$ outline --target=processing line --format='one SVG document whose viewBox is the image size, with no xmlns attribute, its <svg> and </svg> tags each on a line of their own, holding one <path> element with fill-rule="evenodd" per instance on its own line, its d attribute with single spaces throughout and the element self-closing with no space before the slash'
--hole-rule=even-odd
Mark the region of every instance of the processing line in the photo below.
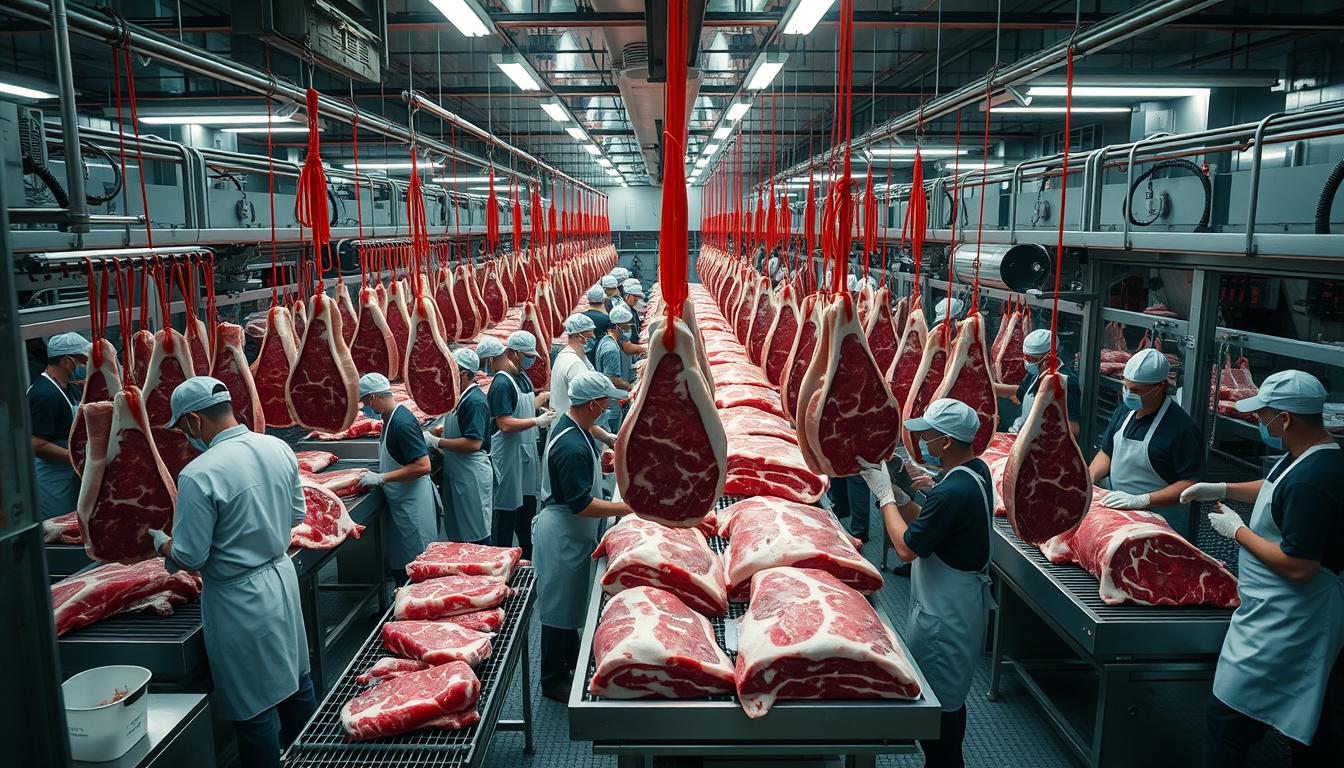
<svg viewBox="0 0 1344 768">
<path fill-rule="evenodd" d="M 535 574 L 531 566 L 518 566 L 509 582 L 515 593 L 504 602 L 505 622 L 493 639 L 493 654 L 476 670 L 481 686 L 477 707 L 481 720 L 473 726 L 450 731 L 427 729 L 397 736 L 351 743 L 340 722 L 341 707 L 365 689 L 354 678 L 389 653 L 382 647 L 382 624 L 392 619 L 390 608 L 353 658 L 283 757 L 285 768 L 328 768 L 347 767 L 373 768 L 411 765 L 450 768 L 475 768 L 483 763 L 495 731 L 521 731 L 524 735 L 524 753 L 532 754 L 533 746 L 528 630 L 535 601 Z M 522 716 L 521 720 L 500 720 L 510 683 L 521 666 Z"/>
<path fill-rule="evenodd" d="M 1195 606 L 1106 605 L 1100 598 L 1097 578 L 1076 564 L 1052 564 L 1039 549 L 1017 538 L 1006 518 L 994 518 L 990 567 L 995 578 L 996 609 L 993 620 L 989 699 L 998 697 L 1003 668 L 1013 669 L 1075 754 L 1091 768 L 1128 764 L 1135 754 L 1127 747 L 1139 743 L 1173 761 L 1183 758 L 1198 762 L 1198 741 L 1189 739 L 1190 728 L 1202 728 L 1202 714 L 1221 645 L 1233 612 L 1229 609 Z"/>
</svg>

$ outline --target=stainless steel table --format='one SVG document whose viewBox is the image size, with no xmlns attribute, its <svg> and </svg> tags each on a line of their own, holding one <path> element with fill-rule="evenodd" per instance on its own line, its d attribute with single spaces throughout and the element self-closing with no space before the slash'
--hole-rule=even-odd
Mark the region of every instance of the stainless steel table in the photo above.
<svg viewBox="0 0 1344 768">
<path fill-rule="evenodd" d="M 195 693 L 147 693 L 147 734 L 124 755 L 116 760 L 104 762 L 73 761 L 74 768 L 215 768 L 215 756 L 211 718 L 207 695 Z"/>
</svg>

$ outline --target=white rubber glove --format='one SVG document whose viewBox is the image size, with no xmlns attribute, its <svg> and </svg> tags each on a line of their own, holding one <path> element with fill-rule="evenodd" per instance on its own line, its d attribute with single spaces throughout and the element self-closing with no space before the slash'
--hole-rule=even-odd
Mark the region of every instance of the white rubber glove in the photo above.
<svg viewBox="0 0 1344 768">
<path fill-rule="evenodd" d="M 427 448 L 431 450 L 440 450 L 439 436 L 435 435 L 427 430 L 422 433 Z"/>
<path fill-rule="evenodd" d="M 549 428 L 557 419 L 557 415 L 555 411 L 548 410 L 543 412 L 535 417 L 537 427 L 545 429 Z"/>
<path fill-rule="evenodd" d="M 1227 494 L 1227 484 L 1222 482 L 1215 483 L 1202 482 L 1192 485 L 1181 492 L 1179 499 L 1180 503 L 1189 503 L 1193 501 L 1221 501 L 1225 499 Z"/>
<path fill-rule="evenodd" d="M 1223 504 L 1218 503 L 1218 511 L 1207 515 L 1210 525 L 1216 533 L 1226 538 L 1234 540 L 1238 530 L 1247 526 L 1237 512 Z"/>
<path fill-rule="evenodd" d="M 384 483 L 384 476 L 380 473 L 366 471 L 365 473 L 360 476 L 358 483 L 361 488 L 370 488 L 380 486 Z"/>
<path fill-rule="evenodd" d="M 1112 491 L 1103 498 L 1102 504 L 1109 508 L 1119 510 L 1139 510 L 1148 509 L 1150 502 L 1150 494 L 1132 494 L 1121 491 Z"/>
<path fill-rule="evenodd" d="M 899 506 L 909 503 L 910 499 L 904 491 L 893 486 L 886 464 L 882 462 L 871 464 L 860 460 L 860 475 L 877 501 L 879 508 L 888 504 L 895 504 Z"/>
</svg>

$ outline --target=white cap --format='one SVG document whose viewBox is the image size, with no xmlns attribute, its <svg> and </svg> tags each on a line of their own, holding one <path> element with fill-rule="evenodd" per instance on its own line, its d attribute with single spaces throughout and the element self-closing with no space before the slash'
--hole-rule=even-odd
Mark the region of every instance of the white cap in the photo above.
<svg viewBox="0 0 1344 768">
<path fill-rule="evenodd" d="M 595 331 L 595 324 L 592 318 L 584 314 L 573 314 L 568 317 L 564 324 L 564 331 L 566 335 L 575 335 L 590 331 Z"/>
<path fill-rule="evenodd" d="M 618 400 L 626 397 L 628 393 L 615 387 L 607 376 L 593 371 L 584 371 L 569 383 L 568 392 L 571 404 L 581 405 L 603 397 L 607 397 Z"/>
<path fill-rule="evenodd" d="M 1034 357 L 1044 355 L 1048 353 L 1051 346 L 1052 334 L 1050 330 L 1046 329 L 1038 329 L 1033 331 L 1024 338 L 1022 345 L 1022 354 Z"/>
<path fill-rule="evenodd" d="M 980 426 L 980 419 L 977 413 L 963 402 L 949 398 L 941 398 L 932 402 L 921 417 L 905 420 L 904 425 L 907 430 L 914 432 L 929 430 L 936 430 L 964 443 L 972 443 Z"/>
<path fill-rule="evenodd" d="M 479 372 L 480 368 L 480 359 L 476 352 L 468 348 L 462 347 L 451 352 L 459 368 L 473 374 Z"/>
<path fill-rule="evenodd" d="M 73 332 L 68 332 L 55 335 L 47 342 L 47 358 L 52 359 L 67 356 L 87 356 L 92 344 L 80 334 Z"/>
<path fill-rule="evenodd" d="M 1123 373 L 1123 378 L 1136 384 L 1155 384 L 1167 381 L 1170 371 L 1170 363 L 1162 352 L 1151 347 L 1136 352 L 1126 363 Z"/>
<path fill-rule="evenodd" d="M 1299 414 L 1321 414 L 1328 395 L 1321 382 L 1311 374 L 1298 370 L 1291 369 L 1278 372 L 1266 377 L 1255 396 L 1237 401 L 1235 405 L 1238 411 L 1245 413 L 1267 408 Z"/>
<path fill-rule="evenodd" d="M 625 280 L 630 277 L 630 273 L 628 269 L 618 266 L 613 269 L 610 274 L 617 278 L 619 280 Z"/>
<path fill-rule="evenodd" d="M 186 380 L 174 389 L 170 398 L 171 416 L 164 426 L 172 428 L 185 414 L 201 411 L 221 403 L 232 402 L 228 387 L 220 380 L 207 376 L 196 376 Z"/>
<path fill-rule="evenodd" d="M 529 356 L 534 357 L 538 356 L 536 337 L 529 331 L 520 329 L 511 333 L 507 339 L 506 344 L 507 349 L 521 352 Z"/>
<path fill-rule="evenodd" d="M 594 285 L 588 289 L 586 296 L 587 300 L 590 304 L 602 302 L 605 299 L 606 295 L 605 291 L 601 285 Z"/>
<path fill-rule="evenodd" d="M 964 302 L 959 299 L 951 299 L 943 298 L 935 306 L 935 323 L 940 322 L 949 316 L 949 309 L 952 318 L 956 319 L 960 318 L 964 310 Z"/>
<path fill-rule="evenodd" d="M 504 354 L 505 350 L 503 343 L 497 338 L 493 336 L 484 336 L 476 345 L 475 352 L 479 360 L 486 360 Z"/>
<path fill-rule="evenodd" d="M 387 395 L 391 394 L 391 385 L 389 380 L 385 375 L 373 372 L 362 375 L 358 382 L 358 395 L 360 400 L 370 395 Z"/>
<path fill-rule="evenodd" d="M 623 324 L 632 322 L 634 316 L 632 311 L 627 304 L 621 302 L 614 305 L 609 314 L 610 321 L 614 324 Z"/>
<path fill-rule="evenodd" d="M 604 289 L 618 288 L 620 281 L 613 275 L 609 274 L 601 277 L 600 286 Z"/>
<path fill-rule="evenodd" d="M 622 286 L 622 290 L 628 295 L 644 296 L 644 290 L 639 280 L 634 278 L 626 279 Z"/>
</svg>

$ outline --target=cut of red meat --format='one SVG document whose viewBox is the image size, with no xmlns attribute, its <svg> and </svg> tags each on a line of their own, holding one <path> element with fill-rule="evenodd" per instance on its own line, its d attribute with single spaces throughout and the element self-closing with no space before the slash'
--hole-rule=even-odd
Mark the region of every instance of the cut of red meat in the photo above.
<svg viewBox="0 0 1344 768">
<path fill-rule="evenodd" d="M 762 285 L 759 291 L 759 296 L 754 309 L 754 314 L 749 326 L 747 339 L 744 343 L 747 349 L 748 356 L 752 363 L 758 365 L 762 364 L 769 333 L 778 312 L 774 295 L 770 292 L 768 281 L 763 279 Z"/>
<path fill-rule="evenodd" d="M 407 566 L 407 576 L 413 582 L 433 578 L 456 575 L 477 576 L 488 576 L 507 583 L 521 558 L 522 549 L 517 547 L 508 548 L 456 542 L 433 542 Z"/>
<path fill-rule="evenodd" d="M 193 375 L 208 375 L 212 365 L 211 347 L 207 329 L 203 321 L 194 315 L 188 314 L 185 321 L 185 336 L 193 365 Z"/>
<path fill-rule="evenodd" d="M 408 621 L 390 621 L 383 625 L 381 634 L 384 646 L 391 653 L 438 665 L 461 660 L 474 668 L 490 656 L 492 649 L 490 634 L 468 629 L 450 621 L 434 621 L 412 620 Z"/>
<path fill-rule="evenodd" d="M 396 345 L 398 367 L 393 378 L 399 377 L 402 373 L 410 331 L 410 314 L 409 303 L 412 299 L 408 294 L 407 284 L 404 279 L 390 281 L 387 291 L 387 305 L 384 311 L 385 321 Z"/>
<path fill-rule="evenodd" d="M 44 544 L 82 544 L 82 534 L 79 523 L 77 511 L 42 521 Z"/>
<path fill-rule="evenodd" d="M 171 531 L 176 498 L 175 486 L 156 449 L 142 403 L 140 390 L 132 386 L 119 392 L 110 403 L 92 403 L 83 410 L 89 437 L 87 455 L 77 506 L 79 521 L 84 534 L 86 551 L 92 559 L 110 562 L 151 555 L 154 549 L 148 530 Z"/>
<path fill-rule="evenodd" d="M 1132 604 L 1155 605 L 1208 605 L 1233 609 L 1240 604 L 1236 578 L 1220 563 L 1177 534 L 1161 515 L 1139 510 L 1124 511 L 1107 508 L 1099 503 L 1093 503 L 1078 528 L 1047 541 L 1041 548 L 1046 556 L 1054 563 L 1077 563 L 1098 578 L 1100 598 L 1108 605 Z"/>
<path fill-rule="evenodd" d="M 381 419 L 370 419 L 361 413 L 348 429 L 337 432 L 330 432 L 315 431 L 309 434 L 312 439 L 327 441 L 333 441 L 369 437 L 378 437 L 381 433 L 383 423 Z"/>
<path fill-rule="evenodd" d="M 359 537 L 364 527 L 353 521 L 344 502 L 331 490 L 307 477 L 300 477 L 306 508 L 304 520 L 291 531 L 291 546 L 313 549 L 331 549 L 339 545 L 349 536 Z"/>
<path fill-rule="evenodd" d="M 721 409 L 718 413 L 727 435 L 758 435 L 776 438 L 796 444 L 796 433 L 792 425 L 785 418 L 769 412 L 746 406 L 739 406 Z"/>
<path fill-rule="evenodd" d="M 341 316 L 336 310 L 336 303 L 324 293 L 313 294 L 312 312 L 299 349 L 299 355 L 285 383 L 285 400 L 294 423 L 310 429 L 337 432 L 350 426 L 359 410 L 359 375 L 341 332 Z"/>
<path fill-rule="evenodd" d="M 989 364 L 983 317 L 978 311 L 972 311 L 960 325 L 957 338 L 948 361 L 943 379 L 932 399 L 951 398 L 966 404 L 976 412 L 981 421 L 973 443 L 973 451 L 976 456 L 984 451 L 996 429 L 998 420 L 997 396 L 994 390 L 994 380 Z"/>
<path fill-rule="evenodd" d="M 374 682 L 390 679 L 411 672 L 415 672 L 430 668 L 430 665 L 418 660 L 392 657 L 385 657 L 376 662 L 364 672 L 356 677 L 356 682 L 365 685 Z"/>
<path fill-rule="evenodd" d="M 722 561 L 709 547 L 702 533 L 697 529 L 668 527 L 633 516 L 627 516 L 606 531 L 592 558 L 608 557 L 601 584 L 607 593 L 614 595 L 636 587 L 649 586 L 670 592 L 694 610 L 707 616 L 723 616 L 727 610 L 727 598 Z"/>
<path fill-rule="evenodd" d="M 509 301 L 505 288 L 500 279 L 496 266 L 493 262 L 487 265 L 483 283 L 482 297 L 488 320 L 492 324 L 499 323 L 504 317 L 509 305 Z"/>
<path fill-rule="evenodd" d="M 799 412 L 799 394 L 806 372 L 815 354 L 820 317 L 816 296 L 809 296 L 804 299 L 801 313 L 802 323 L 786 363 L 780 390 L 782 394 L 781 399 L 782 415 L 794 418 Z"/>
<path fill-rule="evenodd" d="M 296 363 L 298 356 L 290 312 L 285 306 L 275 305 L 268 311 L 265 331 L 258 354 L 251 367 L 251 371 L 263 412 L 265 424 L 272 427 L 288 427 L 294 424 L 286 399 L 286 384 L 290 372 Z"/>
<path fill-rule="evenodd" d="M 1001 348 L 991 357 L 994 375 L 997 381 L 1008 383 L 1021 382 L 1026 376 L 1025 362 L 1022 345 L 1026 335 L 1031 332 L 1029 310 L 1024 304 L 1007 318 L 1008 325 Z"/>
<path fill-rule="evenodd" d="M 848 534 L 828 511 L 813 506 L 791 502 L 777 497 L 763 496 L 741 500 L 727 509 L 720 529 L 730 540 L 725 556 L 728 597 L 735 602 L 747 601 L 752 576 L 767 569 L 790 566 L 823 570 L 861 593 L 869 594 L 881 588 L 883 580 L 879 571 L 857 551 Z"/>
<path fill-rule="evenodd" d="M 743 278 L 744 282 L 740 295 L 736 299 L 738 309 L 732 314 L 733 328 L 734 332 L 739 342 L 746 347 L 749 337 L 750 325 L 755 316 L 757 303 L 760 297 L 760 285 L 759 280 L 756 276 L 752 275 Z"/>
<path fill-rule="evenodd" d="M 454 281 L 452 287 L 454 304 L 456 308 L 459 325 L 459 338 L 473 338 L 485 327 L 486 319 L 472 289 L 474 285 L 474 277 L 466 265 L 459 265 L 456 269 Z"/>
<path fill-rule="evenodd" d="M 902 405 L 902 410 L 920 366 L 928 335 L 928 330 L 923 312 L 918 303 L 914 301 L 914 308 L 909 312 L 903 325 L 898 348 L 887 372 L 887 378 L 892 390 L 893 394 Z"/>
<path fill-rule="evenodd" d="M 729 436 L 727 462 L 729 475 L 739 479 L 754 477 L 761 479 L 767 495 L 791 496 L 804 503 L 816 502 L 828 487 L 826 478 L 814 472 L 807 466 L 800 448 L 792 442 L 768 436 L 745 434 L 733 434 Z M 784 486 L 778 491 L 772 490 L 775 484 Z"/>
<path fill-rule="evenodd" d="M 457 365 L 439 331 L 436 321 L 433 301 L 428 296 L 419 296 L 415 298 L 411 322 L 412 329 L 403 365 L 403 379 L 409 396 L 419 409 L 433 417 L 450 412 L 457 403 L 459 374 Z"/>
<path fill-rule="evenodd" d="M 714 395 L 714 403 L 717 408 L 722 409 L 741 406 L 756 408 L 782 417 L 784 414 L 779 395 L 771 388 L 755 385 L 724 385 L 716 388 Z"/>
<path fill-rule="evenodd" d="M 220 322 L 216 330 L 216 349 L 213 359 L 213 368 L 209 374 L 224 383 L 229 390 L 235 417 L 239 423 L 260 434 L 264 433 L 265 427 L 263 408 L 243 348 L 243 327 L 232 323 Z"/>
<path fill-rule="evenodd" d="M 496 578 L 488 576 L 469 576 L 455 575 L 429 579 L 401 587 L 396 590 L 394 601 L 394 616 L 398 619 L 413 619 L 434 620 L 496 607 L 503 603 L 512 593 L 512 589 Z"/>
<path fill-rule="evenodd" d="M 154 334 L 149 330 L 142 328 L 132 335 L 131 343 L 133 374 L 133 384 L 143 387 L 147 378 L 154 345 Z"/>
<path fill-rule="evenodd" d="M 526 371 L 527 375 L 533 386 L 534 391 L 541 392 L 549 389 L 550 369 L 550 343 L 551 335 L 545 332 L 541 324 L 537 307 L 533 302 L 528 302 L 523 305 L 521 328 L 533 334 L 537 341 L 537 359 Z"/>
<path fill-rule="evenodd" d="M 310 318 L 305 302 L 300 298 L 296 298 L 293 302 L 290 312 L 293 319 L 293 328 L 295 335 L 294 340 L 296 347 L 300 344 L 307 324 Z"/>
<path fill-rule="evenodd" d="M 201 583 L 199 576 L 186 572 L 167 573 L 162 558 L 154 558 L 130 565 L 107 563 L 58 581 L 51 586 L 51 598 L 57 636 L 125 611 L 150 608 L 163 615 L 171 614 L 174 606 L 194 601 L 200 597 Z"/>
<path fill-rule="evenodd" d="M 158 426 L 151 426 L 151 434 L 157 451 L 170 478 L 176 483 L 178 477 L 183 469 L 201 453 L 188 442 L 185 432 L 177 429 Z"/>
<path fill-rule="evenodd" d="M 900 648 L 894 632 L 881 622 L 868 600 L 827 573 L 809 569 L 785 567 L 760 572 L 753 578 L 750 608 L 742 620 L 735 674 L 738 697 L 745 713 L 752 718 L 764 716 L 778 699 L 826 699 L 917 698 L 921 692 L 912 666 Z"/>
<path fill-rule="evenodd" d="M 739 344 L 736 348 L 722 347 L 708 350 L 705 357 L 710 365 L 728 363 L 749 364 L 749 360 Z M 703 337 L 707 346 L 712 343 L 723 343 L 710 333 L 704 333 Z M 737 344 L 734 338 L 732 343 Z"/>
<path fill-rule="evenodd" d="M 661 698 L 694 698 L 730 693 L 734 690 L 734 672 L 731 662 L 715 641 L 713 628 L 705 617 L 692 610 L 672 592 L 648 586 L 638 586 L 620 593 L 605 606 L 593 638 L 595 671 L 588 688 L 591 694 L 614 699 Z"/>
<path fill-rule="evenodd" d="M 438 317 L 442 325 L 443 334 L 445 341 L 455 341 L 459 339 L 460 325 L 457 314 L 457 309 L 453 299 L 453 286 L 454 278 L 453 273 L 445 264 L 439 269 L 434 292 L 434 299 Z"/>
<path fill-rule="evenodd" d="M 814 472 L 834 477 L 843 477 L 858 474 L 861 462 L 880 463 L 892 457 L 900 441 L 900 407 L 872 356 L 849 294 L 838 298 L 823 314 L 817 349 L 800 388 L 799 399 L 808 406 L 801 409 L 796 423 L 802 455 Z"/>
<path fill-rule="evenodd" d="M 90 350 L 85 383 L 80 403 L 80 410 L 87 403 L 110 401 L 121 388 L 121 370 L 117 360 L 115 347 L 105 339 L 99 338 L 93 344 Z M 83 471 L 87 435 L 81 410 L 75 414 L 67 442 L 67 448 L 71 464 L 77 474 Z"/>
<path fill-rule="evenodd" d="M 1066 377 L 1060 374 L 1047 372 L 1042 374 L 1033 406 L 1018 434 L 1004 471 L 1003 496 L 1007 516 L 1014 530 L 1023 541 L 1037 545 L 1075 528 L 1087 512 L 1093 494 L 1088 466 L 1069 428 L 1065 391 Z"/>
<path fill-rule="evenodd" d="M 811 504 L 817 502 L 828 486 L 828 481 L 824 478 L 819 478 L 820 482 L 810 482 L 801 478 L 798 472 L 762 469 L 749 472 L 743 471 L 730 471 L 725 481 L 725 494 L 732 496 L 745 496 L 772 495 L 782 497 L 792 501 Z"/>
<path fill-rule="evenodd" d="M 1011 297 L 1002 303 L 1000 321 L 997 331 L 990 348 L 990 361 L 997 361 L 999 354 L 1010 335 L 1011 327 L 1016 318 L 1014 299 Z"/>
<path fill-rule="evenodd" d="M 400 348 L 391 331 L 381 307 L 376 291 L 365 285 L 360 291 L 360 310 L 351 346 L 351 355 L 361 373 L 376 372 L 394 379 L 400 376 Z"/>
<path fill-rule="evenodd" d="M 994 486 L 995 516 L 1002 517 L 1006 516 L 1006 508 L 1004 504 L 1003 478 L 1006 470 L 1009 455 L 1016 440 L 1016 434 L 999 432 L 994 434 L 989 445 L 980 457 L 988 466 Z"/>
<path fill-rule="evenodd" d="M 358 483 L 359 478 L 364 472 L 363 467 L 310 474 L 300 471 L 301 477 L 305 477 L 323 486 L 341 498 L 348 498 L 359 495 L 363 490 Z"/>
<path fill-rule="evenodd" d="M 450 622 L 465 628 L 485 633 L 495 633 L 503 626 L 506 616 L 504 608 L 493 608 L 454 615 L 440 620 Z"/>
<path fill-rule="evenodd" d="M 435 723 L 453 715 L 463 717 L 473 711 L 480 692 L 480 682 L 469 666 L 458 661 L 400 675 L 386 681 L 348 701 L 341 710 L 341 724 L 352 740 L 360 741 L 396 735 L 428 727 L 439 727 Z"/>
<path fill-rule="evenodd" d="M 927 333 L 918 368 L 909 383 L 900 419 L 901 423 L 912 418 L 922 416 L 942 381 L 946 363 L 948 350 L 946 344 L 945 321 L 936 325 Z M 914 435 L 902 429 L 902 437 L 908 456 L 917 463 L 924 464 L 925 460 L 918 446 L 918 441 Z M 912 317 L 923 313 L 912 312 Z M 900 365 L 899 359 L 894 365 Z"/>
<path fill-rule="evenodd" d="M 886 287 L 882 285 L 874 295 L 872 301 L 872 309 L 866 318 L 864 332 L 868 342 L 868 346 L 879 371 L 885 375 L 890 369 L 892 362 L 896 355 L 900 340 L 892 313 L 890 294 Z"/>
<path fill-rule="evenodd" d="M 726 439 L 710 392 L 699 366 L 692 334 L 680 319 L 673 319 L 670 331 L 661 320 L 650 324 L 648 341 L 649 357 L 638 389 L 615 445 L 616 480 L 623 499 L 639 516 L 675 527 L 695 527 L 713 507 L 722 492 L 726 470 Z"/>
<path fill-rule="evenodd" d="M 695 310 L 691 301 L 684 303 L 681 317 L 690 332 L 694 344 L 698 370 L 704 377 L 709 390 L 713 391 L 716 386 L 716 375 L 709 362 L 705 352 L 703 338 L 700 332 Z"/>
<path fill-rule="evenodd" d="M 348 287 L 343 284 L 336 288 L 336 296 L 338 311 L 341 317 L 342 325 L 342 337 L 349 347 L 357 330 L 358 320 L 358 314 L 351 299 Z"/>
<path fill-rule="evenodd" d="M 153 351 L 143 391 L 143 402 L 149 423 L 155 426 L 163 426 L 171 416 L 171 393 L 176 387 L 194 374 L 192 358 L 185 338 L 173 328 L 165 328 L 155 334 Z"/>
<path fill-rule="evenodd" d="M 746 385 L 773 388 L 763 372 L 757 365 L 747 362 L 722 362 L 710 364 L 715 381 L 716 387 L 738 385 Z"/>
<path fill-rule="evenodd" d="M 336 454 L 326 451 L 308 450 L 294 452 L 301 471 L 312 473 L 320 472 L 340 460 Z"/>
</svg>

